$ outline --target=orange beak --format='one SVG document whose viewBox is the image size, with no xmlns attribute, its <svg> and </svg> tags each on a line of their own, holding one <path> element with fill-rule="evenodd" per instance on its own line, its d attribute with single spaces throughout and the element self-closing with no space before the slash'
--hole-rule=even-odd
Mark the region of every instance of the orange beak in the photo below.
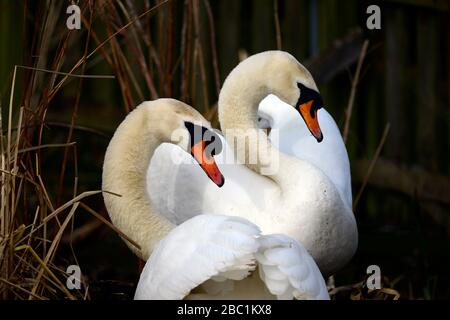
<svg viewBox="0 0 450 320">
<path fill-rule="evenodd" d="M 298 105 L 298 109 L 301 115 L 312 135 L 316 138 L 317 142 L 321 142 L 323 140 L 323 136 L 320 128 L 317 116 L 317 109 L 312 108 L 313 104 L 314 104 L 314 100 L 309 100 L 308 102 Z"/>
<path fill-rule="evenodd" d="M 191 153 L 194 158 L 199 164 L 200 166 L 207 175 L 218 187 L 222 187 L 224 183 L 224 178 L 217 165 L 213 157 L 205 155 L 205 141 L 201 140 L 197 144 L 193 145 L 191 149 Z"/>
</svg>

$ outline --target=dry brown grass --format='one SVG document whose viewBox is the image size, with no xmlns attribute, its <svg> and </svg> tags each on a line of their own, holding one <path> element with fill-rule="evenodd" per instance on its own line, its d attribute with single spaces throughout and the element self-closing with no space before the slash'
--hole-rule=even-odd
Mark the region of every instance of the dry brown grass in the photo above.
<svg viewBox="0 0 450 320">
<path fill-rule="evenodd" d="M 78 33 L 59 27 L 60 13 L 66 11 L 62 1 L 52 2 L 49 8 L 43 3 L 37 5 L 36 19 L 33 23 L 24 18 L 33 30 L 32 43 L 32 55 L 25 57 L 24 66 L 15 66 L 10 79 L 10 99 L 6 110 L 0 110 L 0 177 L 1 191 L 0 214 L 0 298 L 5 299 L 89 299 L 89 283 L 82 277 L 82 289 L 70 291 L 66 287 L 67 272 L 58 254 L 63 239 L 71 248 L 73 261 L 77 261 L 71 242 L 74 237 L 74 219 L 76 215 L 88 213 L 123 236 L 102 214 L 91 208 L 84 201 L 89 197 L 101 197 L 101 190 L 78 193 L 77 141 L 73 141 L 74 131 L 80 129 L 76 122 L 84 78 L 100 80 L 115 78 L 120 88 L 125 113 L 131 111 L 140 101 L 166 96 L 176 97 L 187 102 L 197 101 L 205 113 L 214 117 L 214 111 L 210 107 L 205 69 L 204 43 L 200 39 L 199 10 L 203 10 L 208 17 L 215 88 L 218 92 L 220 86 L 211 9 L 208 1 L 185 1 L 181 39 L 175 44 L 174 31 L 175 4 L 170 1 L 143 1 L 141 7 L 128 0 L 104 0 L 99 2 L 87 1 L 81 4 L 84 40 Z M 49 123 L 46 119 L 47 112 L 56 96 L 65 90 L 67 85 L 77 80 L 73 111 L 69 123 L 56 123 L 68 129 L 64 143 L 47 144 L 43 137 Z M 51 151 L 63 154 L 60 167 L 53 170 L 59 174 L 57 186 L 49 185 L 42 173 L 43 166 L 41 153 Z M 91 67 L 103 59 L 110 65 L 111 75 L 85 75 L 86 67 Z M 70 66 L 70 54 L 79 43 L 83 44 L 82 54 Z M 19 75 L 27 79 L 19 93 L 16 89 Z M 74 163 L 73 177 L 67 177 L 68 163 Z M 72 189 L 67 188 L 67 179 L 72 179 Z M 93 228 L 87 228 L 88 232 L 95 230 L 99 223 Z M 1 119 L 1 114 L 7 114 L 7 119 Z M 94 129 L 80 128 L 95 133 Z"/>
</svg>

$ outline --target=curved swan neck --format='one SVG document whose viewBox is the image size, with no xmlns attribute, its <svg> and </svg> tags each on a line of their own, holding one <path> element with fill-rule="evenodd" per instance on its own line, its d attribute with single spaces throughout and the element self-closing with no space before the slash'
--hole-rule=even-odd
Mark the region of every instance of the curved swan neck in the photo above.
<svg viewBox="0 0 450 320">
<path fill-rule="evenodd" d="M 257 113 L 259 102 L 263 100 L 270 92 L 265 80 L 259 73 L 254 70 L 249 69 L 239 70 L 239 66 L 233 70 L 225 81 L 221 90 L 218 101 L 219 109 L 219 118 L 222 130 L 231 129 L 257 129 Z M 247 74 L 242 74 L 247 71 Z"/>
<path fill-rule="evenodd" d="M 259 104 L 269 93 L 278 94 L 268 85 L 269 81 L 266 76 L 257 70 L 248 69 L 244 70 L 235 69 L 228 77 L 223 86 L 220 94 L 218 103 L 219 107 L 219 118 L 222 130 L 229 143 L 233 143 L 233 139 L 238 141 L 234 146 L 234 150 L 239 160 L 244 163 L 249 168 L 259 174 L 265 175 L 282 186 L 283 174 L 279 171 L 283 168 L 279 166 L 283 162 L 283 167 L 287 166 L 289 162 L 286 156 L 273 147 L 264 131 L 258 128 L 257 115 Z M 247 143 L 244 141 L 239 142 L 239 139 L 246 139 Z"/>
<path fill-rule="evenodd" d="M 172 229 L 172 224 L 153 209 L 146 188 L 146 171 L 156 148 L 168 138 L 163 132 L 154 132 L 155 128 L 160 128 L 161 124 L 157 124 L 158 118 L 152 121 L 148 115 L 146 108 L 140 107 L 129 114 L 116 131 L 106 152 L 103 170 L 103 190 L 118 193 L 121 197 L 104 193 L 104 200 L 112 222 L 123 232 L 141 246 L 141 251 L 127 241 L 128 246 L 142 259 L 147 260 L 158 241 Z"/>
</svg>

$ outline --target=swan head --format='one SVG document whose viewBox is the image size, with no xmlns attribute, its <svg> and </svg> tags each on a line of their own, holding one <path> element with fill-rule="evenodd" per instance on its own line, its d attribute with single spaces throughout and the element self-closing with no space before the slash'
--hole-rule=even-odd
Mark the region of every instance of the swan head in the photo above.
<svg viewBox="0 0 450 320">
<path fill-rule="evenodd" d="M 188 149 L 191 155 L 197 162 L 205 173 L 218 187 L 222 187 L 225 181 L 214 159 L 214 156 L 222 151 L 222 144 L 218 135 L 211 129 L 194 123 L 190 121 L 184 121 L 184 125 L 189 135 L 189 139 Z"/>
<path fill-rule="evenodd" d="M 230 73 L 225 82 L 221 93 L 219 97 L 219 115 L 222 124 L 222 118 L 226 121 L 225 109 L 221 116 L 220 104 L 221 101 L 227 100 L 228 96 L 239 96 L 240 99 L 250 99 L 251 101 L 246 100 L 257 108 L 260 102 L 269 94 L 274 94 L 286 103 L 292 106 L 300 115 L 311 133 L 319 143 L 323 138 L 316 112 L 323 107 L 323 102 L 316 84 L 308 70 L 289 53 L 281 51 L 266 51 L 251 56 L 244 60 Z M 224 101 L 227 103 L 237 105 L 234 101 Z M 257 123 L 257 118 L 249 118 Z M 253 111 L 253 117 L 257 113 Z"/>
<path fill-rule="evenodd" d="M 148 126 L 151 132 L 159 137 L 160 142 L 173 143 L 191 155 L 200 166 L 205 173 L 218 187 L 222 187 L 225 180 L 214 159 L 215 155 L 220 153 L 222 149 L 221 141 L 216 132 L 214 132 L 209 122 L 205 120 L 199 112 L 187 105 L 179 101 L 172 99 L 157 99 L 159 100 L 143 103 L 139 108 L 144 108 L 147 112 Z"/>
<path fill-rule="evenodd" d="M 292 106 L 300 115 L 311 133 L 319 143 L 322 141 L 323 137 L 319 124 L 317 113 L 323 106 L 323 102 L 317 86 L 308 70 L 290 54 L 280 51 L 269 52 L 270 59 L 266 67 L 267 71 L 266 73 L 271 78 L 267 80 L 269 92 L 277 96 L 286 103 Z"/>
</svg>

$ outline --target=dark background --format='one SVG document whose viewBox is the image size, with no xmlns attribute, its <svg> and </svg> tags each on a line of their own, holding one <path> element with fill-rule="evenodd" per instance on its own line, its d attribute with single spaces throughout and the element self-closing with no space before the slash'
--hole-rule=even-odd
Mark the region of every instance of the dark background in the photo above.
<svg viewBox="0 0 450 320">
<path fill-rule="evenodd" d="M 114 35 L 121 27 L 161 1 L 79 1 L 82 13 L 82 30 L 69 31 L 65 25 L 68 1 L 20 1 L 0 0 L 0 90 L 3 142 L 7 141 L 10 96 L 15 64 L 67 73 L 82 59 L 74 74 L 115 75 L 114 79 L 65 77 L 61 74 L 18 68 L 11 108 L 13 127 L 17 125 L 22 106 L 22 129 L 12 129 L 12 142 L 19 135 L 19 150 L 49 144 L 76 142 L 76 146 L 52 147 L 25 151 L 19 154 L 19 171 L 37 182 L 39 176 L 45 188 L 26 181 L 14 190 L 18 203 L 12 226 L 17 229 L 32 223 L 36 209 L 41 219 L 83 191 L 100 189 L 103 156 L 110 137 L 127 112 L 142 101 L 159 97 L 174 97 L 193 105 L 218 126 L 215 105 L 220 84 L 242 57 L 266 50 L 281 48 L 291 53 L 313 73 L 327 108 L 342 130 L 349 123 L 347 147 L 351 162 L 355 211 L 360 233 L 359 249 L 350 264 L 334 276 L 336 287 L 357 284 L 365 279 L 367 266 L 380 265 L 384 286 L 399 291 L 401 299 L 446 299 L 450 298 L 449 259 L 450 255 L 449 102 L 449 1 L 429 0 L 395 0 L 375 2 L 381 7 L 381 30 L 368 30 L 366 7 L 374 2 L 350 0 L 274 0 L 169 1 Z M 51 259 L 51 268 L 61 271 L 66 264 L 76 263 L 81 266 L 90 298 L 129 298 L 138 277 L 138 262 L 114 231 L 89 213 L 88 209 L 79 207 Z M 3 262 L 1 278 L 25 287 L 31 283 L 37 272 L 27 267 L 8 273 Z M 369 43 L 362 62 L 350 120 L 348 109 L 352 86 L 364 42 Z M 107 217 L 101 196 L 94 195 L 82 201 L 101 216 Z M 49 247 L 34 234 L 29 243 L 43 259 Z M 1 291 L 6 298 L 18 298 L 20 291 L 3 281 Z M 44 281 L 36 291 L 49 298 L 61 298 L 60 294 L 47 288 Z M 16 253 L 3 253 L 2 260 L 14 266 L 21 263 Z M 51 223 L 45 236 L 52 239 L 61 226 Z M 355 298 L 355 290 L 346 288 L 347 294 L 336 298 Z M 38 263 L 27 253 L 31 265 Z M 67 215 L 67 210 L 61 213 L 61 222 Z M 42 196 L 44 188 L 49 198 Z"/>
</svg>

